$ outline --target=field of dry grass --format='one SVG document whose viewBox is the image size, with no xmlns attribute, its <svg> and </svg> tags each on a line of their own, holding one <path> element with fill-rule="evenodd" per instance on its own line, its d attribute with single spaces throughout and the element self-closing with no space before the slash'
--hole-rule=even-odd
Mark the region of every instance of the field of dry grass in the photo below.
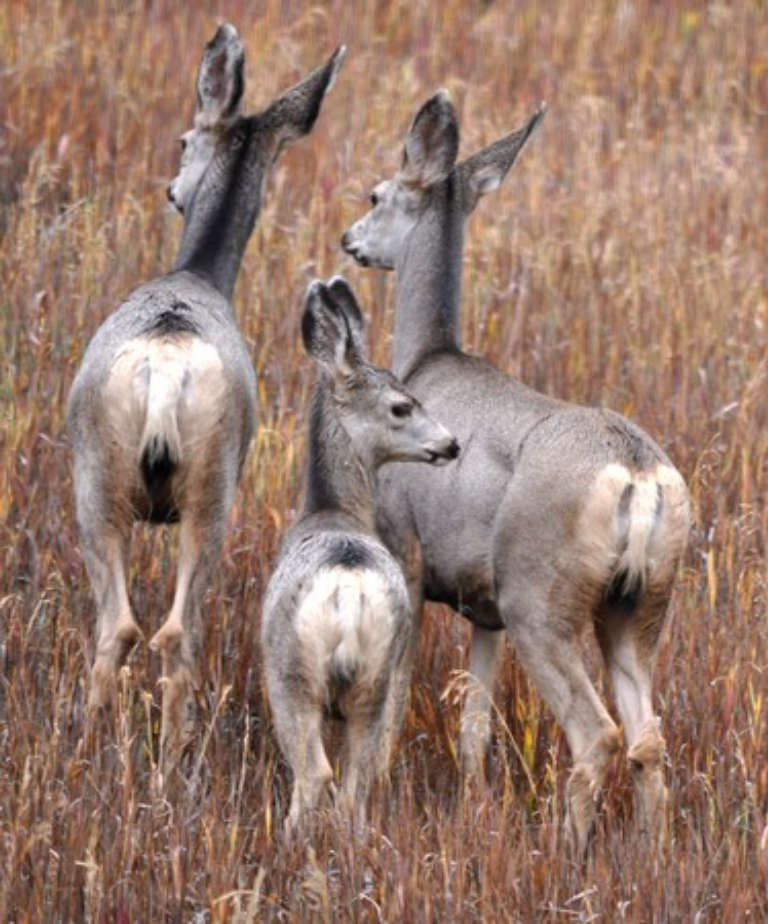
<svg viewBox="0 0 768 924">
<path fill-rule="evenodd" d="M 232 0 L 205 11 L 177 0 L 6 0 L 0 8 L 0 317 L 2 321 L 0 481 L 0 920 L 442 920 L 768 920 L 768 591 L 768 16 L 762 0 L 734 4 L 641 0 L 581 2 L 363 2 L 356 4 Z M 370 834 L 356 840 L 332 821 L 309 843 L 281 844 L 279 833 L 290 785 L 272 733 L 262 688 L 258 632 L 261 598 L 281 533 L 297 506 L 311 372 L 297 338 L 301 295 L 310 276 L 345 272 L 368 309 L 374 357 L 389 361 L 393 290 L 391 276 L 355 268 L 337 246 L 373 181 L 393 171 L 411 114 L 439 85 L 448 87 L 460 113 L 464 155 L 519 125 L 542 98 L 551 111 L 499 192 L 482 203 L 468 230 L 463 318 L 465 344 L 546 393 L 610 406 L 633 417 L 666 449 L 691 485 L 696 521 L 658 667 L 657 702 L 667 740 L 673 838 L 670 859 L 661 865 L 631 833 L 629 780 L 620 764 L 610 779 L 591 862 L 581 869 L 564 853 L 561 824 L 569 758 L 564 740 L 509 652 L 497 696 L 498 716 L 488 789 L 462 800 L 456 757 L 459 705 L 446 690 L 466 661 L 467 625 L 448 610 L 430 609 L 390 787 L 372 799 Z M 159 660 L 141 644 L 130 657 L 113 726 L 88 747 L 81 743 L 95 615 L 77 542 L 64 424 L 65 398 L 86 343 L 101 320 L 133 286 L 171 266 L 182 226 L 163 196 L 193 111 L 195 68 L 219 17 L 236 23 L 247 48 L 247 102 L 255 110 L 324 59 L 340 40 L 349 45 L 348 60 L 311 136 L 290 149 L 273 173 L 235 293 L 236 310 L 260 377 L 261 421 L 233 513 L 224 560 L 206 612 L 200 745 L 184 784 L 170 794 L 158 778 Z M 131 566 L 131 600 L 148 635 L 171 604 L 175 533 L 136 527 Z"/>
</svg>

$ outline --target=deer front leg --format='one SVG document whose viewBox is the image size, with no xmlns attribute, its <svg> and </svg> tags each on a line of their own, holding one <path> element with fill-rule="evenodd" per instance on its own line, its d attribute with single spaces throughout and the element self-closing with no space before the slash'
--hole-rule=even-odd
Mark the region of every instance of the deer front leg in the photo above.
<svg viewBox="0 0 768 924">
<path fill-rule="evenodd" d="M 506 637 L 504 631 L 491 631 L 473 624 L 470 655 L 469 672 L 470 677 L 460 725 L 462 769 L 466 778 L 481 779 L 484 771 L 484 761 L 489 746 L 491 730 L 492 691 Z"/>
</svg>

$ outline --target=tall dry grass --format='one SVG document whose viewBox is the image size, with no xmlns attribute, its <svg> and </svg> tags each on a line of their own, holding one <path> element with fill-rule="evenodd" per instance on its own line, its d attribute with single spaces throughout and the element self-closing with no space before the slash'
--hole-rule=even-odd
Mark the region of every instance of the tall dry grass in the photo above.
<svg viewBox="0 0 768 924">
<path fill-rule="evenodd" d="M 220 2 L 213 12 L 180 2 L 6 0 L 0 10 L 0 304 L 2 323 L 0 675 L 0 920 L 238 920 L 246 918 L 418 921 L 447 920 L 766 920 L 768 791 L 766 554 L 768 466 L 768 16 L 761 0 L 733 4 L 685 2 L 427 2 Z M 670 861 L 661 865 L 632 833 L 627 775 L 620 766 L 610 780 L 591 862 L 583 869 L 571 864 L 563 850 L 561 826 L 568 748 L 510 653 L 502 673 L 490 786 L 462 800 L 456 758 L 458 704 L 445 690 L 466 659 L 467 626 L 449 611 L 431 609 L 389 788 L 372 799 L 370 834 L 356 839 L 331 822 L 308 843 L 281 844 L 278 834 L 289 790 L 265 706 L 257 641 L 261 598 L 281 533 L 297 505 L 310 374 L 297 339 L 300 294 L 310 276 L 346 272 L 368 309 L 375 359 L 387 362 L 392 324 L 392 279 L 354 268 L 336 244 L 374 180 L 393 171 L 410 117 L 437 86 L 449 87 L 461 116 L 465 154 L 519 125 L 541 98 L 551 111 L 502 189 L 480 207 L 467 236 L 463 325 L 465 344 L 547 393 L 611 406 L 632 416 L 665 447 L 691 484 L 696 520 L 658 670 L 658 702 L 669 751 L 673 837 Z M 247 100 L 256 109 L 346 41 L 349 59 L 312 135 L 285 155 L 269 181 L 265 205 L 243 265 L 234 303 L 260 377 L 261 421 L 240 490 L 205 629 L 200 748 L 184 784 L 170 796 L 157 782 L 158 660 L 140 645 L 130 658 L 113 724 L 89 746 L 80 741 L 95 616 L 77 542 L 63 422 L 65 398 L 85 344 L 101 320 L 133 286 L 172 265 L 181 223 L 165 206 L 163 187 L 176 170 L 176 138 L 191 122 L 198 55 L 220 16 L 236 22 L 247 45 Z M 131 602 L 148 633 L 171 604 L 175 533 L 137 527 L 131 564 Z"/>
</svg>

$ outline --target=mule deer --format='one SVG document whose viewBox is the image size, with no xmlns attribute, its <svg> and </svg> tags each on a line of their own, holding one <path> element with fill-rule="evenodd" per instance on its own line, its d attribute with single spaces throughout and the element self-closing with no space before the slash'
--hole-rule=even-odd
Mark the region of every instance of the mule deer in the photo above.
<svg viewBox="0 0 768 924">
<path fill-rule="evenodd" d="M 664 832 L 666 793 L 662 772 L 664 744 L 652 707 L 652 673 L 677 567 L 685 546 L 689 523 L 689 499 L 685 483 L 661 449 L 638 427 L 610 410 L 577 406 L 540 394 L 461 349 L 459 315 L 464 225 L 481 196 L 498 187 L 544 113 L 538 110 L 524 127 L 456 165 L 460 131 L 450 98 L 442 90 L 420 109 L 406 137 L 401 166 L 393 178 L 374 187 L 371 210 L 342 237 L 342 246 L 362 265 L 395 270 L 396 294 L 393 370 L 434 415 L 446 423 L 465 448 L 459 465 L 427 477 L 414 466 L 391 467 L 380 478 L 379 526 L 387 545 L 396 555 L 419 539 L 422 552 L 405 562 L 414 611 L 419 614 L 424 599 L 447 603 L 473 623 L 470 672 L 476 680 L 465 703 L 461 726 L 463 760 L 469 773 L 480 771 L 490 734 L 490 695 L 501 645 L 499 630 L 506 627 L 520 659 L 567 736 L 574 763 L 568 786 L 569 832 L 583 851 L 594 820 L 596 798 L 621 737 L 585 670 L 581 638 L 591 624 L 608 666 L 628 748 L 641 826 L 655 835 Z"/>
<path fill-rule="evenodd" d="M 344 49 L 257 115 L 242 116 L 244 51 L 236 29 L 225 23 L 206 46 L 197 77 L 197 107 L 193 129 L 183 136 L 180 173 L 169 187 L 168 196 L 185 218 L 180 251 L 173 271 L 139 287 L 103 322 L 88 346 L 69 396 L 67 415 L 73 454 L 74 489 L 82 549 L 98 610 L 98 637 L 89 704 L 94 708 L 107 702 L 119 667 L 141 634 L 130 607 L 126 584 L 127 562 L 133 522 L 180 523 L 180 552 L 175 594 L 170 614 L 149 645 L 162 652 L 164 676 L 162 742 L 175 748 L 180 745 L 194 677 L 201 599 L 220 554 L 230 508 L 254 428 L 256 413 L 255 374 L 229 302 L 246 245 L 259 212 L 264 174 L 282 147 L 310 130 L 341 65 Z"/>
<path fill-rule="evenodd" d="M 277 566 L 267 589 L 262 618 L 262 638 L 265 674 L 278 740 L 295 776 L 287 828 L 294 826 L 304 811 L 313 808 L 331 784 L 332 772 L 321 737 L 323 713 L 333 712 L 346 718 L 341 805 L 361 815 L 372 775 L 386 772 L 393 737 L 399 728 L 408 685 L 404 657 L 412 636 L 410 605 L 402 571 L 374 532 L 376 472 L 384 462 L 410 460 L 438 465 L 457 456 L 458 444 L 445 428 L 432 420 L 390 372 L 372 367 L 365 359 L 363 319 L 350 287 L 338 276 L 327 285 L 315 280 L 307 291 L 302 327 L 305 350 L 320 368 L 309 425 L 309 461 L 303 514 L 284 539 Z"/>
</svg>

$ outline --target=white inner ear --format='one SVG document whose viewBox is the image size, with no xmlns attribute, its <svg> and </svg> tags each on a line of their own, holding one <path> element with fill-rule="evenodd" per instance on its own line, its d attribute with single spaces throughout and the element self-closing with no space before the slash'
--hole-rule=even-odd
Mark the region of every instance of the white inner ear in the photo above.
<svg viewBox="0 0 768 924">
<path fill-rule="evenodd" d="M 345 333 L 337 342 L 335 346 L 335 353 L 334 357 L 336 370 L 343 375 L 347 376 L 351 374 L 353 370 L 348 358 L 348 346 L 347 337 Z"/>
<path fill-rule="evenodd" d="M 501 183 L 503 176 L 501 169 L 496 164 L 489 164 L 477 170 L 472 176 L 470 183 L 472 189 L 476 196 L 482 196 L 498 188 Z"/>
<path fill-rule="evenodd" d="M 452 165 L 448 164 L 442 144 L 428 151 L 422 149 L 409 153 L 407 144 L 404 149 L 404 155 L 400 174 L 408 184 L 414 184 L 422 189 L 427 189 L 443 181 L 451 171 Z"/>
</svg>

